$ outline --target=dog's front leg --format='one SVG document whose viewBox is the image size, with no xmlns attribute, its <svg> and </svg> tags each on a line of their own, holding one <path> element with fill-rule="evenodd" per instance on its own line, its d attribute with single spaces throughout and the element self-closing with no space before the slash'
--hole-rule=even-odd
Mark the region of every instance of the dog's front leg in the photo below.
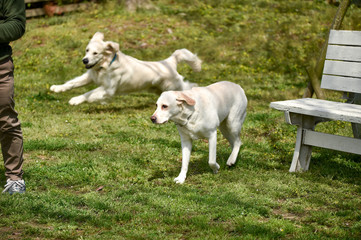
<svg viewBox="0 0 361 240">
<path fill-rule="evenodd" d="M 181 136 L 182 155 L 182 166 L 181 171 L 178 177 L 174 179 L 175 182 L 181 184 L 185 182 L 186 176 L 188 169 L 189 161 L 192 148 L 192 139 L 188 136 L 180 134 Z"/>
<path fill-rule="evenodd" d="M 82 95 L 75 97 L 71 98 L 69 102 L 70 105 L 78 105 L 84 102 L 94 102 L 104 100 L 106 100 L 107 96 L 107 93 L 103 86 L 97 88 Z"/>
<path fill-rule="evenodd" d="M 61 85 L 52 85 L 50 88 L 50 90 L 57 93 L 66 91 L 89 84 L 92 80 L 90 77 L 90 76 L 89 72 L 87 72 L 82 75 L 73 79 L 68 81 Z"/>
<path fill-rule="evenodd" d="M 218 173 L 218 171 L 220 167 L 217 163 L 216 161 L 216 157 L 217 141 L 217 131 L 213 131 L 215 132 L 212 132 L 209 138 L 209 165 L 213 171 L 214 173 Z"/>
</svg>

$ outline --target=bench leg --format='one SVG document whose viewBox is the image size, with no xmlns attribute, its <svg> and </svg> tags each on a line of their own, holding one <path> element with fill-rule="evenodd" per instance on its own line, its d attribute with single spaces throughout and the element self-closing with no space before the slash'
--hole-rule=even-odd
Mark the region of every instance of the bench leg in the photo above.
<svg viewBox="0 0 361 240">
<path fill-rule="evenodd" d="M 303 171 L 307 171 L 310 163 L 312 150 L 312 146 L 304 145 L 303 142 L 304 129 L 308 129 L 313 130 L 316 124 L 316 122 L 315 118 L 309 116 L 305 116 L 299 115 L 297 120 L 298 124 L 297 135 L 295 149 L 290 169 L 288 170 L 291 172 Z"/>
<path fill-rule="evenodd" d="M 354 137 L 357 138 L 361 139 L 361 124 L 352 123 L 352 128 Z M 354 94 L 354 96 L 353 103 L 356 104 L 361 105 L 361 94 Z"/>
<path fill-rule="evenodd" d="M 303 129 L 300 125 L 297 130 L 297 135 L 295 148 L 291 165 L 289 171 L 292 172 L 302 171 L 306 171 L 308 170 L 311 157 L 312 150 L 312 146 L 303 145 Z"/>
<path fill-rule="evenodd" d="M 361 139 L 361 124 L 352 123 L 352 128 L 354 137 L 357 138 Z"/>
</svg>

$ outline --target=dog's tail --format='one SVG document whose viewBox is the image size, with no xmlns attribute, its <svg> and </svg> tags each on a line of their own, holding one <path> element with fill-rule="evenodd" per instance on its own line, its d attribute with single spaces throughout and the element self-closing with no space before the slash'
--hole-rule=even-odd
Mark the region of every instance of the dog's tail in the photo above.
<svg viewBox="0 0 361 240">
<path fill-rule="evenodd" d="M 202 61 L 198 58 L 196 54 L 194 54 L 188 50 L 186 49 L 178 49 L 171 55 L 176 59 L 177 63 L 177 64 L 183 61 L 185 61 L 193 70 L 197 72 L 201 71 L 201 65 Z"/>
<path fill-rule="evenodd" d="M 197 87 L 199 86 L 195 83 L 190 82 L 188 81 L 184 81 L 183 84 L 182 88 L 183 92 L 185 90 L 189 90 L 193 88 L 193 87 Z"/>
</svg>

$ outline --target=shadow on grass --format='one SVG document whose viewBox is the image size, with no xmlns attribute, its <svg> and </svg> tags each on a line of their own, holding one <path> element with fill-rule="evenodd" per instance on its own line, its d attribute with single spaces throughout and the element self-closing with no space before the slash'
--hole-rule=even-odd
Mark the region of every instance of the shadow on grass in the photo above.
<svg viewBox="0 0 361 240">
<path fill-rule="evenodd" d="M 1 190 L 3 186 L 1 185 L 4 184 L 5 186 L 6 179 L 5 174 L 5 170 L 4 172 L 3 168 L 1 168 L 0 175 L 0 188 Z"/>
<path fill-rule="evenodd" d="M 83 112 L 89 114 L 109 113 L 119 113 L 130 112 L 136 110 L 141 110 L 148 109 L 149 107 L 155 105 L 152 103 L 145 103 L 141 104 L 131 105 L 126 106 L 122 106 L 102 105 L 89 105 L 89 107 L 85 109 L 82 109 Z"/>
<path fill-rule="evenodd" d="M 102 148 L 100 144 L 98 143 L 82 143 L 70 142 L 66 140 L 58 138 L 49 138 L 47 139 L 42 139 L 28 140 L 24 141 L 24 150 L 27 151 L 41 150 L 54 151 L 58 151 L 66 149 L 71 149 L 85 151 L 93 151 L 98 150 Z"/>
<path fill-rule="evenodd" d="M 155 111 L 155 103 L 158 95 L 146 93 L 134 93 L 129 95 L 115 96 L 110 99 L 108 99 L 106 104 L 94 103 L 86 103 L 80 106 L 81 110 L 85 113 L 91 114 L 96 113 L 119 113 L 130 112 L 138 110 L 144 110 L 153 107 Z"/>
<path fill-rule="evenodd" d="M 358 155 L 330 150 L 317 148 L 313 155 L 311 159 L 309 171 L 310 171 L 316 176 L 313 180 L 321 179 L 319 177 L 335 180 L 341 181 L 347 183 L 351 183 L 357 185 L 361 185 L 361 157 Z"/>
<path fill-rule="evenodd" d="M 172 141 L 162 138 L 147 138 L 141 135 L 137 135 L 132 132 L 124 131 L 119 131 L 111 136 L 114 138 L 116 138 L 119 142 L 137 145 L 138 144 L 154 144 L 158 146 L 164 146 L 168 148 L 179 148 L 180 152 L 181 150 L 181 145 L 180 141 Z"/>
</svg>

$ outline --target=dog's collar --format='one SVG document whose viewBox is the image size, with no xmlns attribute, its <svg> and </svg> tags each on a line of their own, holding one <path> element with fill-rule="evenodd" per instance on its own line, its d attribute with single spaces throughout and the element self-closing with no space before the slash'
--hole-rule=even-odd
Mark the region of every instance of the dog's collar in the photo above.
<svg viewBox="0 0 361 240">
<path fill-rule="evenodd" d="M 116 52 L 112 60 L 109 65 L 110 67 L 112 63 L 116 60 L 117 54 Z"/>
</svg>

